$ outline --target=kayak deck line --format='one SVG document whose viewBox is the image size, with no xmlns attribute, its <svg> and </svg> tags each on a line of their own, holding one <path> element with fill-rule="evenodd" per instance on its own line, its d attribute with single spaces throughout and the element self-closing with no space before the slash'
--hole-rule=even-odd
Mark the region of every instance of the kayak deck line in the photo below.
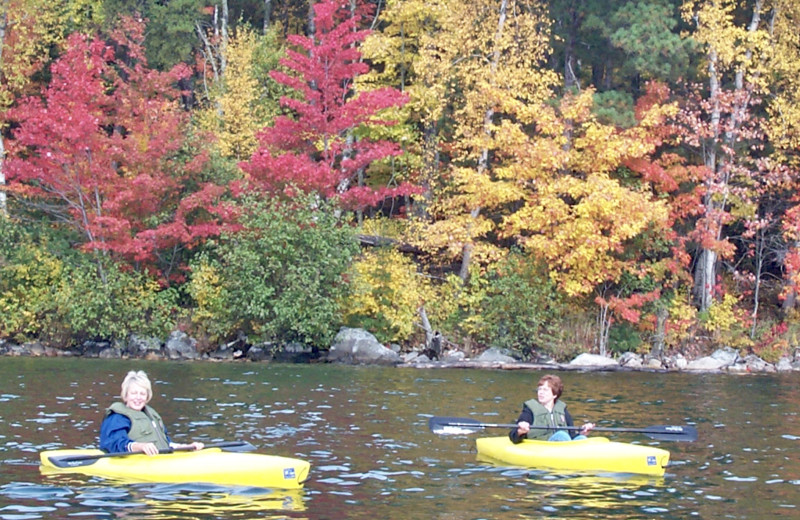
<svg viewBox="0 0 800 520">
<path fill-rule="evenodd" d="M 657 476 L 663 476 L 666 468 L 669 464 L 670 452 L 657 447 L 611 441 L 603 437 L 593 437 L 583 440 L 560 442 L 525 440 L 518 444 L 513 444 L 507 436 L 478 438 L 476 442 L 478 454 L 482 457 L 513 466 L 570 471 L 624 473 Z"/>
<path fill-rule="evenodd" d="M 235 486 L 244 486 L 281 489 L 299 489 L 310 477 L 310 464 L 303 460 L 279 456 L 254 453 L 228 452 L 218 448 L 196 451 L 181 451 L 150 456 L 143 454 L 128 454 L 122 457 L 101 457 L 88 464 L 66 467 L 56 466 L 51 459 L 100 455 L 105 454 L 100 450 L 91 449 L 53 450 L 40 452 L 40 469 L 46 474 L 65 473 L 75 473 L 138 482 L 181 483 L 206 483 Z"/>
</svg>

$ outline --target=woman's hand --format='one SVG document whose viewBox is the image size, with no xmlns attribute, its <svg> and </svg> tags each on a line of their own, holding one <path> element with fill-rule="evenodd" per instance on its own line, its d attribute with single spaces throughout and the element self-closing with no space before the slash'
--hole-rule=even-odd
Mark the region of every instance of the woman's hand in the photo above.
<svg viewBox="0 0 800 520">
<path fill-rule="evenodd" d="M 154 443 L 132 442 L 129 446 L 129 451 L 134 452 L 142 452 L 146 454 L 151 456 L 159 454 L 159 450 Z"/>
<path fill-rule="evenodd" d="M 587 435 L 591 430 L 595 428 L 595 424 L 593 423 L 585 423 L 582 427 L 580 431 L 580 434 L 585 435 Z"/>
<path fill-rule="evenodd" d="M 521 421 L 517 423 L 517 435 L 519 436 L 526 435 L 530 430 L 530 425 L 527 421 Z"/>
<path fill-rule="evenodd" d="M 200 450 L 204 449 L 204 443 L 200 442 L 194 442 L 187 444 L 175 443 L 171 443 L 170 446 L 173 449 L 185 449 Z"/>
</svg>

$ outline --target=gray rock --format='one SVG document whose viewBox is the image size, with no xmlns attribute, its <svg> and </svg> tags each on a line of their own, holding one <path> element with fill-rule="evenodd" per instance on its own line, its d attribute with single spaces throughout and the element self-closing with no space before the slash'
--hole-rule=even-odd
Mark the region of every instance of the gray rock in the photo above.
<svg viewBox="0 0 800 520">
<path fill-rule="evenodd" d="M 271 358 L 271 353 L 266 349 L 260 346 L 253 346 L 248 350 L 246 355 L 247 359 L 251 361 L 258 362 L 266 360 Z"/>
<path fill-rule="evenodd" d="M 706 356 L 692 361 L 688 363 L 686 369 L 695 371 L 699 370 L 716 371 L 732 367 L 741 360 L 737 351 L 729 347 L 725 347 L 717 350 L 709 356 Z"/>
<path fill-rule="evenodd" d="M 170 360 L 185 359 L 197 359 L 199 355 L 196 348 L 196 341 L 183 332 L 176 330 L 171 333 L 165 345 L 164 349 L 167 356 Z"/>
<path fill-rule="evenodd" d="M 514 359 L 507 350 L 494 347 L 490 347 L 474 359 L 477 361 L 486 362 L 490 362 L 513 363 L 517 361 Z"/>
<path fill-rule="evenodd" d="M 792 363 L 790 359 L 786 357 L 781 357 L 776 365 L 776 371 L 781 372 L 785 372 L 792 371 L 793 369 Z"/>
<path fill-rule="evenodd" d="M 466 356 L 464 352 L 456 350 L 447 350 L 443 358 L 444 361 L 462 361 L 466 359 Z M 510 362 L 514 362 L 516 361 L 513 357 Z"/>
<path fill-rule="evenodd" d="M 777 370 L 774 365 L 765 361 L 756 355 L 754 354 L 748 354 L 744 359 L 742 364 L 746 367 L 746 372 L 773 373 Z"/>
<path fill-rule="evenodd" d="M 160 354 L 162 349 L 162 344 L 160 338 L 150 337 L 145 337 L 134 334 L 131 334 L 123 350 L 127 351 L 131 356 L 140 357 L 145 357 L 149 354 Z"/>
<path fill-rule="evenodd" d="M 582 353 L 572 360 L 568 365 L 575 366 L 588 366 L 590 367 L 619 365 L 618 361 L 601 355 L 586 353 Z"/>
<path fill-rule="evenodd" d="M 350 364 L 362 364 L 395 365 L 401 362 L 399 354 L 384 346 L 370 333 L 362 329 L 350 328 L 342 328 L 336 336 L 327 356 L 327 361 Z"/>
<path fill-rule="evenodd" d="M 710 356 L 706 356 L 692 361 L 688 363 L 685 369 L 692 371 L 718 371 L 730 364 L 724 361 Z"/>
<path fill-rule="evenodd" d="M 624 352 L 620 357 L 618 362 L 620 366 L 628 367 L 633 368 L 640 368 L 645 364 L 641 356 L 633 352 Z"/>
</svg>

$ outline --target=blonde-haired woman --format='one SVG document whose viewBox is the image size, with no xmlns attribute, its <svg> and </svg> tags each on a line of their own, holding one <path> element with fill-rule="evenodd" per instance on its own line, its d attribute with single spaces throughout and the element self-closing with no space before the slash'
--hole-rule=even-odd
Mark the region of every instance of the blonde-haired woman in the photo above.
<svg viewBox="0 0 800 520">
<path fill-rule="evenodd" d="M 100 440 L 100 448 L 108 453 L 133 452 L 141 452 L 154 456 L 161 450 L 168 450 L 172 448 L 192 448 L 196 450 L 204 449 L 203 443 L 197 442 L 182 444 L 171 442 L 161 416 L 147 404 L 152 397 L 152 386 L 148 377 L 144 371 L 129 371 L 122 383 L 120 396 L 123 401 L 114 403 L 106 410 L 106 415 L 101 425 Z"/>
</svg>

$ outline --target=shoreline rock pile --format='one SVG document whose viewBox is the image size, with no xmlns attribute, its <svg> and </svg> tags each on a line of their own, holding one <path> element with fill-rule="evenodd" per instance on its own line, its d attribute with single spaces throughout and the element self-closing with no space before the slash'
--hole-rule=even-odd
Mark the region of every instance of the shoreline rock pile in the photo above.
<svg viewBox="0 0 800 520">
<path fill-rule="evenodd" d="M 297 343 L 280 344 L 272 343 L 249 345 L 243 340 L 221 345 L 216 350 L 200 353 L 196 341 L 181 331 L 174 331 L 164 343 L 155 338 L 132 336 L 124 343 L 86 342 L 80 347 L 66 350 L 43 346 L 39 343 L 14 344 L 0 339 L 0 355 L 42 357 L 80 357 L 165 360 L 280 362 L 298 363 L 307 362 L 323 362 L 356 365 L 373 365 L 412 368 L 463 368 L 517 370 L 586 371 L 632 371 L 740 374 L 800 372 L 800 349 L 796 350 L 793 357 L 783 357 L 776 363 L 770 363 L 752 354 L 742 357 L 737 350 L 727 347 L 721 348 L 709 355 L 689 360 L 681 354 L 670 355 L 658 358 L 627 352 L 615 358 L 588 353 L 581 354 L 566 364 L 544 359 L 534 363 L 518 360 L 505 350 L 492 347 L 472 358 L 467 357 L 463 351 L 445 349 L 434 359 L 429 358 L 430 350 L 424 348 L 402 354 L 398 345 L 384 346 L 367 330 L 352 328 L 342 328 L 328 351 L 323 353 L 311 347 Z"/>
</svg>

